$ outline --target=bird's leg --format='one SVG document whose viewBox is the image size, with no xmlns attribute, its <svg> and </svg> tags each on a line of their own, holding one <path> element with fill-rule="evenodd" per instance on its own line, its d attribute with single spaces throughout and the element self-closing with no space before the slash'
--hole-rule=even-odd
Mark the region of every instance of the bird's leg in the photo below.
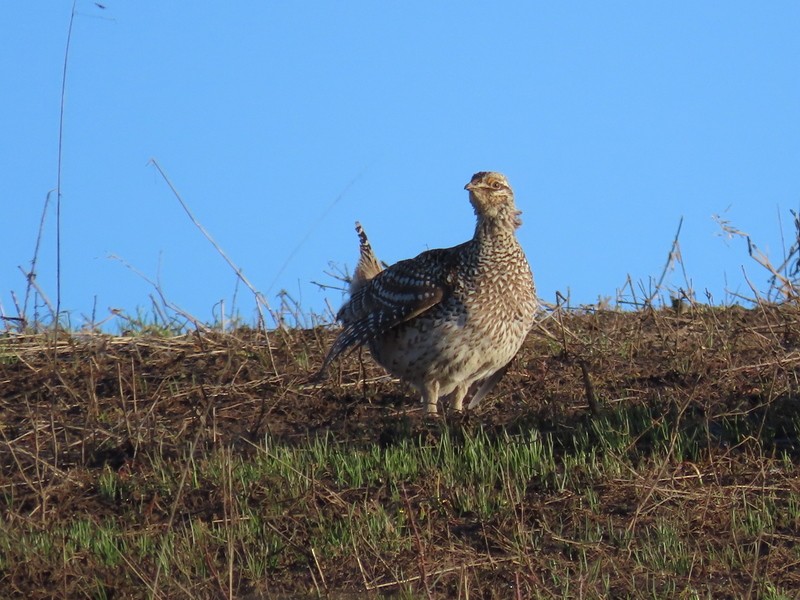
<svg viewBox="0 0 800 600">
<path fill-rule="evenodd" d="M 427 415 L 433 415 L 437 414 L 437 405 L 440 386 L 438 381 L 432 381 L 424 384 L 422 391 L 422 401 L 425 406 Z"/>
<path fill-rule="evenodd" d="M 451 401 L 450 405 L 451 405 L 453 411 L 460 412 L 463 410 L 463 401 L 468 391 L 468 387 L 463 384 L 459 384 L 450 395 Z"/>
</svg>

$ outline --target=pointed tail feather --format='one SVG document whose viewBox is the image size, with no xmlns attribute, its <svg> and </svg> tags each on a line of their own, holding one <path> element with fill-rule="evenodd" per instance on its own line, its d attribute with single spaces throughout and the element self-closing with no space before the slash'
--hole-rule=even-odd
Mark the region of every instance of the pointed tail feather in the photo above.
<svg viewBox="0 0 800 600">
<path fill-rule="evenodd" d="M 350 295 L 354 294 L 370 280 L 383 270 L 373 250 L 366 234 L 361 224 L 357 220 L 355 227 L 359 240 L 360 256 L 350 286 Z"/>
</svg>

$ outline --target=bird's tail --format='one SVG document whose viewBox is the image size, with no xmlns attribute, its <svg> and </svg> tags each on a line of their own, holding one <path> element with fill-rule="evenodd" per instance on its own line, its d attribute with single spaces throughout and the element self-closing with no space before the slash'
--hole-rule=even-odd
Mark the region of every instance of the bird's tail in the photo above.
<svg viewBox="0 0 800 600">
<path fill-rule="evenodd" d="M 367 236 L 361 224 L 357 221 L 354 225 L 359 238 L 359 245 L 360 253 L 359 260 L 354 272 L 349 289 L 351 296 L 364 286 L 365 284 L 383 270 L 383 268 L 375 255 Z"/>
</svg>

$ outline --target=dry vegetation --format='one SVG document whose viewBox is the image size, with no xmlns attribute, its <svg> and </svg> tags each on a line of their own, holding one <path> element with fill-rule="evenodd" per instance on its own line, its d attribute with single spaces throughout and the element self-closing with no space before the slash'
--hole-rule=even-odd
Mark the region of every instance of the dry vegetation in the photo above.
<svg viewBox="0 0 800 600">
<path fill-rule="evenodd" d="M 366 356 L 352 355 L 320 388 L 305 384 L 334 334 L 326 329 L 192 333 L 181 336 L 73 334 L 0 335 L 0 484 L 3 512 L 0 528 L 0 588 L 5 596 L 45 597 L 266 598 L 530 598 L 534 597 L 791 598 L 800 590 L 800 389 L 800 311 L 794 304 L 763 304 L 751 309 L 695 307 L 684 310 L 601 311 L 555 315 L 534 332 L 499 389 L 475 413 L 428 422 L 406 388 L 384 377 Z"/>
</svg>

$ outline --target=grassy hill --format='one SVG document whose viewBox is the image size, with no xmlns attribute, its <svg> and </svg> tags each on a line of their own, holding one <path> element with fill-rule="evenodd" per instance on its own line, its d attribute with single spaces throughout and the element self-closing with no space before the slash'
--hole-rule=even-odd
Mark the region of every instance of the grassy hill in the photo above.
<svg viewBox="0 0 800 600">
<path fill-rule="evenodd" d="M 321 386 L 308 383 L 335 333 L 326 329 L 190 333 L 182 336 L 77 334 L 0 335 L 0 588 L 4 597 L 328 598 L 793 598 L 800 585 L 800 308 L 764 304 L 748 310 L 739 307 L 555 313 L 534 330 L 500 387 L 474 412 L 426 420 L 415 395 L 374 366 L 366 351 L 349 356 Z"/>
</svg>

